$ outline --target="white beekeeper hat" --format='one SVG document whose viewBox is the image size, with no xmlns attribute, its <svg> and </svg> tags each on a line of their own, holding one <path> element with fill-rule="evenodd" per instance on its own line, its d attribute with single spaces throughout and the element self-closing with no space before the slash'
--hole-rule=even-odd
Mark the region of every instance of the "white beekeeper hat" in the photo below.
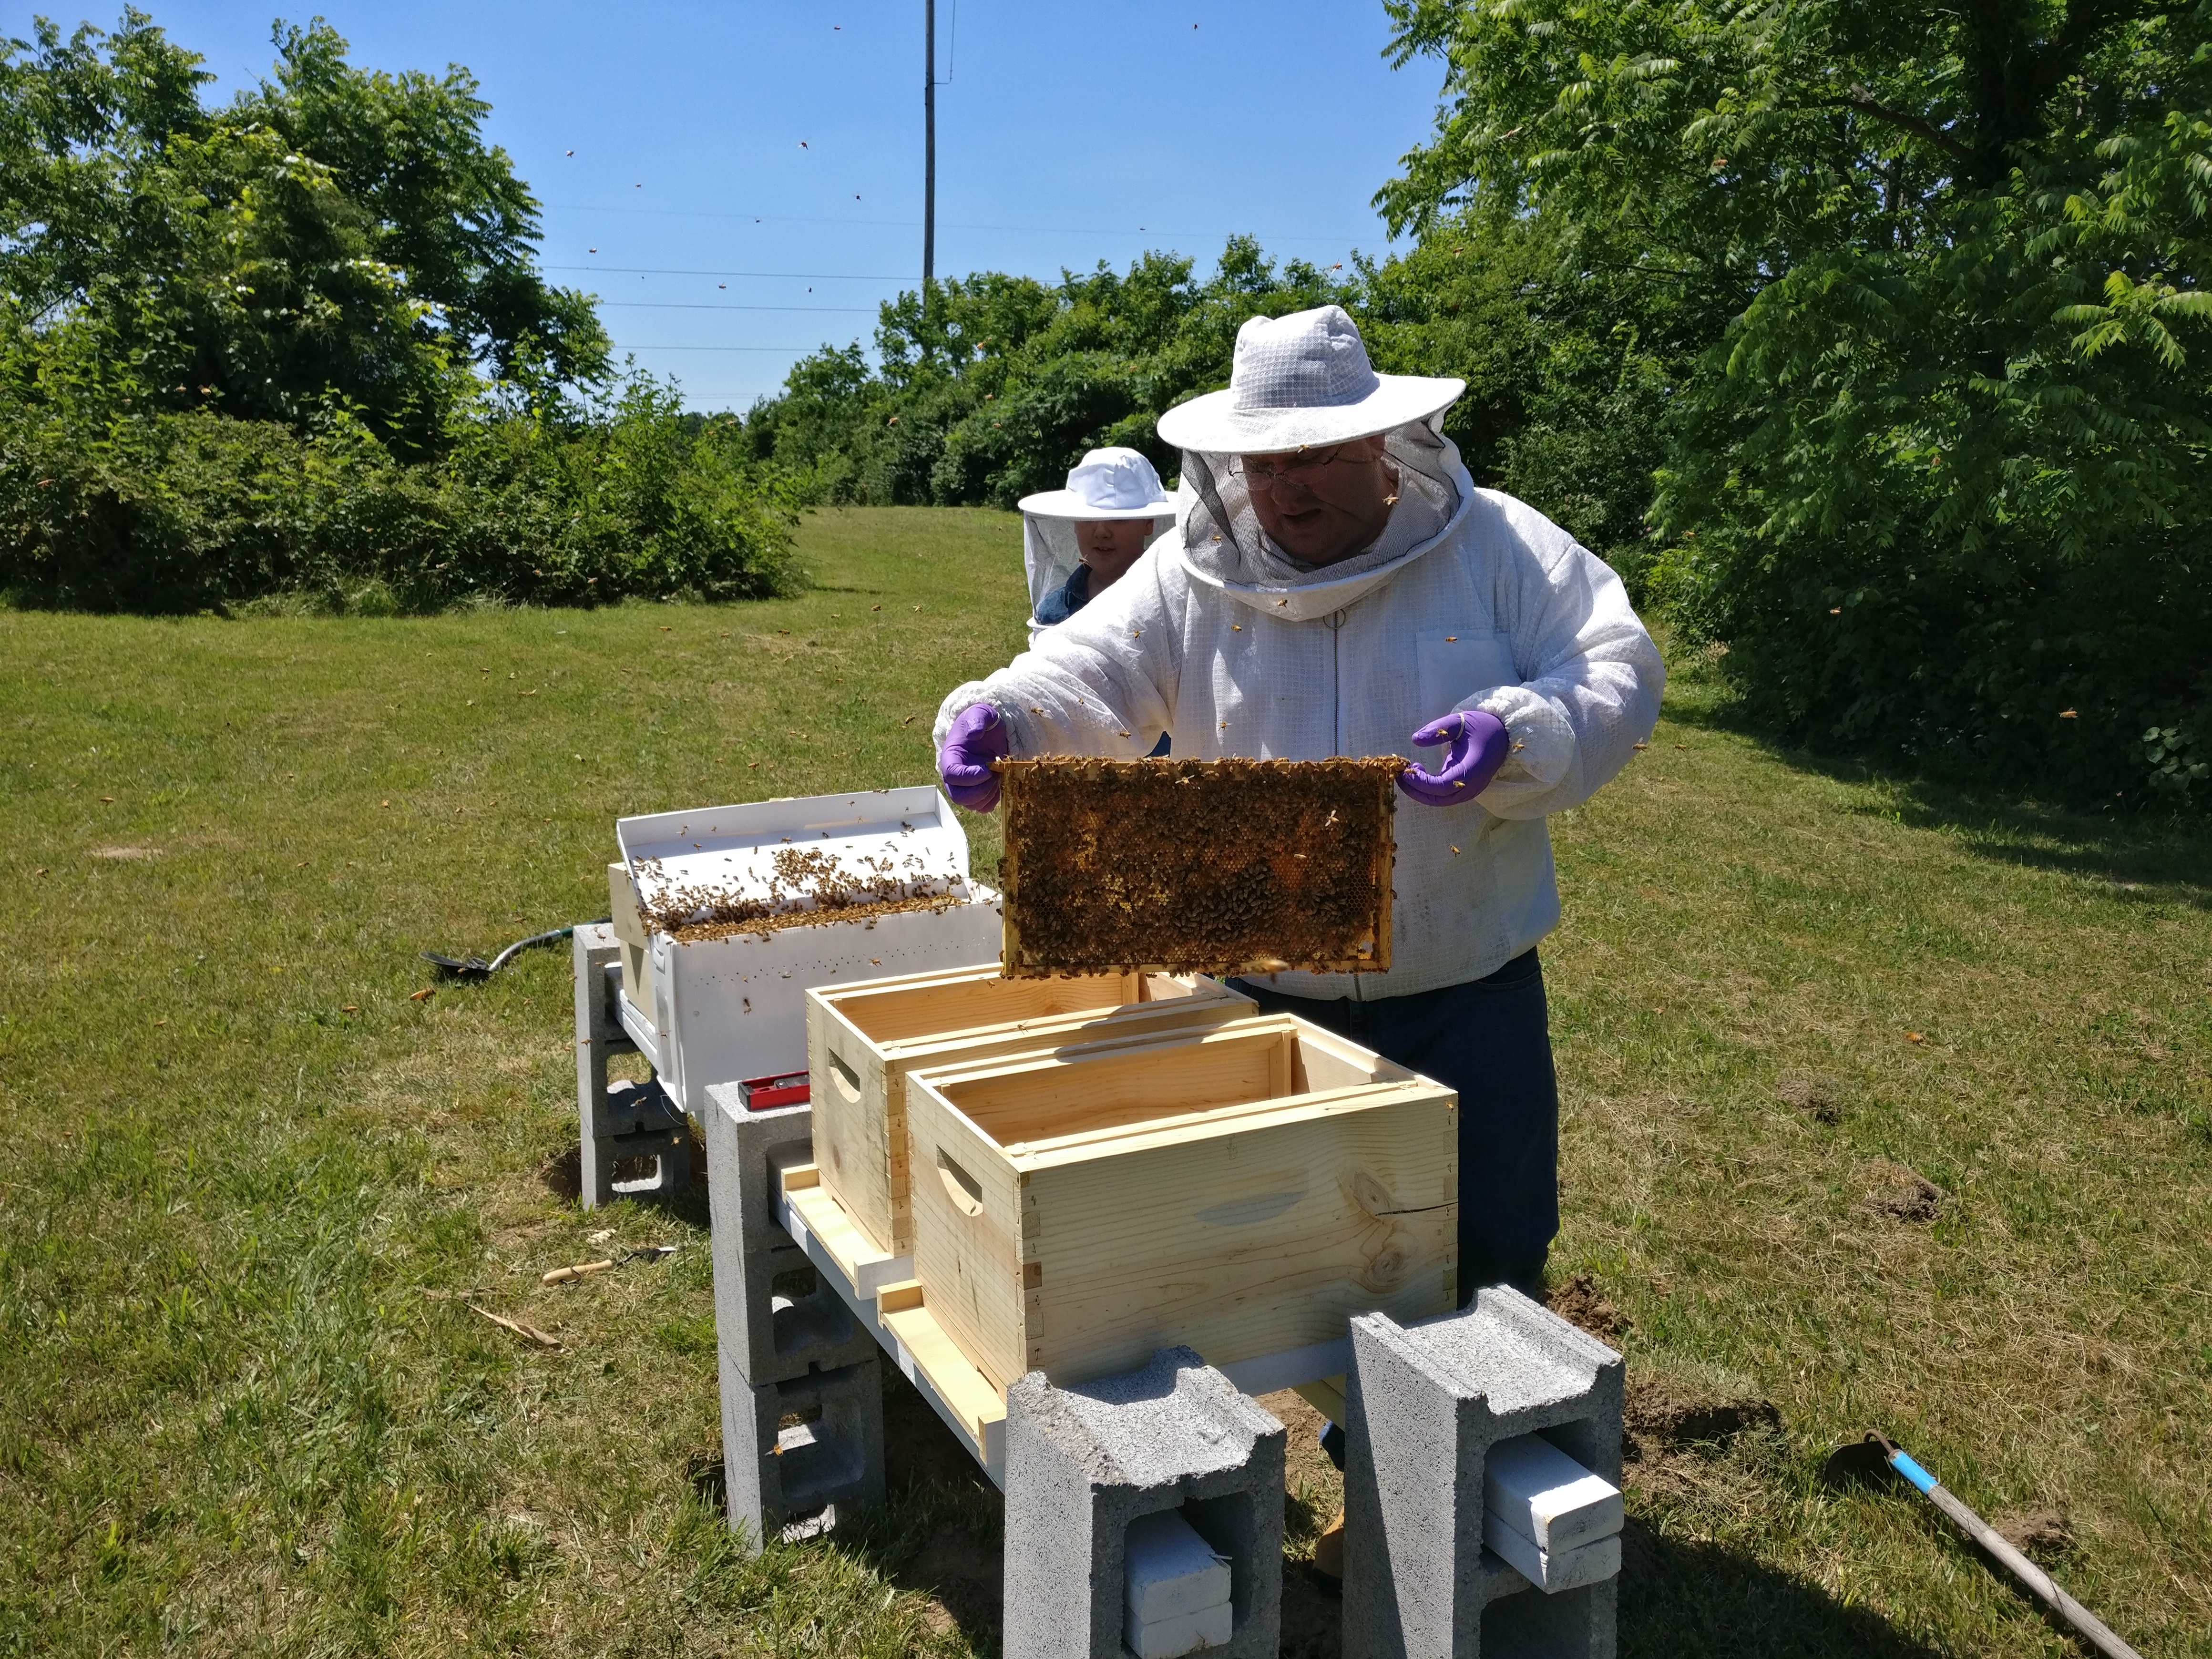
<svg viewBox="0 0 2212 1659">
<path fill-rule="evenodd" d="M 1031 495 L 1018 501 L 1018 511 L 1032 516 L 1073 520 L 1135 520 L 1174 517 L 1176 508 L 1151 461 L 1138 451 L 1119 447 L 1092 449 L 1068 475 L 1066 489 Z"/>
<path fill-rule="evenodd" d="M 1467 383 L 1456 378 L 1379 374 L 1371 368 L 1357 326 L 1342 307 L 1332 305 L 1275 318 L 1252 317 L 1237 331 L 1229 389 L 1203 395 L 1161 414 L 1157 426 L 1161 440 L 1182 450 L 1217 453 L 1274 453 L 1339 444 L 1419 422 L 1431 422 L 1462 395 Z"/>
</svg>

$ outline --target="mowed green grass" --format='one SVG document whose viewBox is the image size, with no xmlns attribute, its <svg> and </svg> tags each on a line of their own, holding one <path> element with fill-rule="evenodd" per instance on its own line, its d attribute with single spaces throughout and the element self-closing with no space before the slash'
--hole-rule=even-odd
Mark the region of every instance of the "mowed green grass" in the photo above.
<svg viewBox="0 0 2212 1659">
<path fill-rule="evenodd" d="M 990 1648 L 989 1620 L 940 1587 L 996 1550 L 993 1505 L 959 1470 L 930 1462 L 868 1527 L 747 1561 L 731 1547 L 702 1474 L 720 1446 L 703 1202 L 580 1214 L 539 1176 L 575 1139 L 567 955 L 537 952 L 492 985 L 435 990 L 417 950 L 477 950 L 602 911 L 617 814 L 929 778 L 928 721 L 944 690 L 1006 659 L 1023 635 L 1018 521 L 1000 514 L 854 510 L 817 514 L 801 533 L 814 587 L 787 602 L 385 620 L 152 621 L 0 613 L 0 1652 L 953 1654 Z M 1914 788 L 1777 755 L 1727 726 L 1709 680 L 1681 670 L 1654 744 L 1597 800 L 1554 823 L 1568 921 L 1546 951 L 1564 1092 L 1565 1227 L 1553 1277 L 1584 1271 L 1626 1315 L 1632 1369 L 1678 1391 L 1752 1389 L 1778 1407 L 1784 1429 L 1633 1465 L 1623 1653 L 2057 1655 L 2069 1647 L 1916 1501 L 1820 1485 L 1829 1446 L 1884 1426 L 1985 1514 L 2055 1506 L 2076 1538 L 2058 1574 L 2148 1656 L 2212 1654 L 2212 835 L 2166 823 L 2110 823 Z M 549 1291 L 544 1268 L 653 1242 L 677 1254 Z M 1942 1189 L 1929 1221 L 1876 1207 L 1914 1174 Z M 469 1304 L 553 1329 L 558 1352 L 523 1346 Z M 988 821 L 969 819 L 979 870 L 996 858 Z"/>
</svg>

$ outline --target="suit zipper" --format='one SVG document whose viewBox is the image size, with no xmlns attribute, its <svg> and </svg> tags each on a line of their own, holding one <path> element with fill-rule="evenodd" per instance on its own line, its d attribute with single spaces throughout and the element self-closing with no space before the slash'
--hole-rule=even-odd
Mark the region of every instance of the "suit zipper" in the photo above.
<svg viewBox="0 0 2212 1659">
<path fill-rule="evenodd" d="M 1332 753 L 1338 756 L 1343 755 L 1340 638 L 1347 611 L 1339 609 L 1325 619 L 1331 638 L 1331 679 L 1333 730 Z M 1349 1000 L 1360 1002 L 1366 1000 L 1361 979 L 1356 975 L 1351 976 Z"/>
<path fill-rule="evenodd" d="M 1324 620 L 1330 631 L 1332 647 L 1332 677 L 1333 755 L 1340 756 L 1344 753 L 1341 718 L 1340 653 L 1340 632 L 1346 613 L 1341 609 L 1329 614 Z"/>
</svg>

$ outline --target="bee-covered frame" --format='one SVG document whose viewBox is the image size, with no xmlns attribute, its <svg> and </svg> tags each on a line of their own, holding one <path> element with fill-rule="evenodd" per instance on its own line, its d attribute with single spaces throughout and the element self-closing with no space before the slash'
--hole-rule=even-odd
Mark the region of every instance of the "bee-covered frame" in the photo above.
<svg viewBox="0 0 2212 1659">
<path fill-rule="evenodd" d="M 1052 758 L 1002 762 L 1005 927 L 1001 970 L 1010 978 L 1097 971 L 1237 973 L 1385 971 L 1389 965 L 1395 781 L 1406 762 L 1389 757 L 1296 761 Z"/>
</svg>

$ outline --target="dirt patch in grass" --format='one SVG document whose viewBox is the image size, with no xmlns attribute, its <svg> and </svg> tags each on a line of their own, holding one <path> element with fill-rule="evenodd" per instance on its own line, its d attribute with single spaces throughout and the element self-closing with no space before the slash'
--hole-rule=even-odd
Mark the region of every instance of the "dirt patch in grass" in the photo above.
<svg viewBox="0 0 2212 1659">
<path fill-rule="evenodd" d="M 884 1399 L 886 1485 L 895 1501 L 925 1508 L 933 1518 L 913 1554 L 890 1577 L 898 1589 L 926 1598 L 921 1615 L 927 1628 L 941 1637 L 957 1632 L 980 1650 L 995 1647 L 1003 1620 L 1003 1549 L 994 1541 L 1003 1526 L 1003 1498 L 917 1389 L 886 1365 Z"/>
<path fill-rule="evenodd" d="M 1830 1080 L 1798 1075 L 1784 1078 L 1777 1087 L 1777 1095 L 1783 1103 L 1817 1122 L 1831 1126 L 1841 1121 L 1844 1111 L 1840 1088 Z"/>
<path fill-rule="evenodd" d="M 2000 1515 L 1991 1523 L 2001 1537 L 2032 1559 L 2048 1566 L 2063 1559 L 2075 1550 L 2076 1541 L 2070 1521 L 2063 1512 L 2052 1507 L 2037 1506 Z"/>
<path fill-rule="evenodd" d="M 575 1202 L 580 1199 L 581 1188 L 580 1145 L 569 1145 L 550 1154 L 538 1164 L 535 1178 L 552 1197 L 562 1202 Z"/>
<path fill-rule="evenodd" d="M 1936 1184 L 1906 1166 L 1884 1162 L 1874 1165 L 1869 1173 L 1869 1188 L 1863 1201 L 1866 1208 L 1898 1221 L 1924 1224 L 1935 1221 L 1942 1212 L 1948 1194 Z"/>
<path fill-rule="evenodd" d="M 1342 1512 L 1343 1479 L 1321 1447 L 1319 1437 L 1327 1419 L 1300 1395 L 1286 1390 L 1260 1398 L 1259 1403 L 1284 1424 L 1286 1432 L 1285 1562 L 1279 1650 L 1285 1659 L 1334 1659 L 1340 1650 L 1341 1595 L 1338 1584 L 1311 1567 L 1315 1542 Z"/>
<path fill-rule="evenodd" d="M 1628 1372 L 1624 1416 L 1625 1454 L 1631 1462 L 1654 1461 L 1699 1446 L 1723 1446 L 1750 1431 L 1777 1431 L 1783 1425 L 1779 1409 L 1748 1382 L 1707 1367 L 1680 1373 L 1632 1364 Z"/>
<path fill-rule="evenodd" d="M 1003 1550 L 990 1548 L 977 1540 L 971 1528 L 955 1520 L 939 1527 L 894 1580 L 900 1589 L 921 1593 L 929 1599 L 922 1616 L 933 1630 L 945 1634 L 958 1630 L 974 1641 L 988 1633 L 994 1637 L 1002 1627 L 1003 1589 Z"/>
<path fill-rule="evenodd" d="M 1608 1299 L 1589 1273 L 1578 1273 L 1563 1284 L 1550 1288 L 1545 1299 L 1550 1310 L 1588 1334 L 1615 1346 L 1630 1327 L 1630 1321 Z"/>
</svg>

